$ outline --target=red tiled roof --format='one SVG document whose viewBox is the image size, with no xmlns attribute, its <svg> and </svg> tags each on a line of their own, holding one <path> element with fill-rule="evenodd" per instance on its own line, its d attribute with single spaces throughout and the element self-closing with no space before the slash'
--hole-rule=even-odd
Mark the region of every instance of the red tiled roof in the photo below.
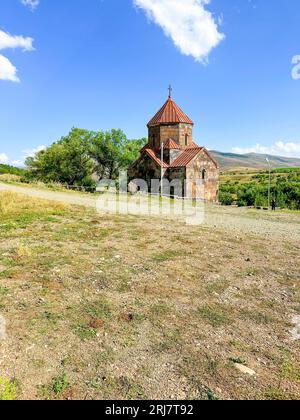
<svg viewBox="0 0 300 420">
<path fill-rule="evenodd" d="M 182 154 L 168 167 L 172 168 L 179 167 L 184 167 L 188 165 L 198 154 L 200 152 L 204 149 L 203 148 L 197 147 L 193 148 L 191 148 L 184 150 Z"/>
<path fill-rule="evenodd" d="M 177 149 L 182 151 L 179 157 L 173 162 L 170 165 L 163 161 L 163 168 L 167 169 L 168 168 L 172 168 L 185 167 L 197 156 L 199 152 L 204 151 L 211 160 L 215 163 L 216 167 L 220 167 L 219 166 L 215 159 L 211 155 L 204 147 L 199 147 L 194 141 L 191 146 L 188 148 L 182 150 L 177 143 L 173 140 L 169 138 L 171 146 L 173 141 L 174 143 L 173 147 L 177 146 Z M 162 164 L 162 161 L 148 143 L 141 151 L 141 153 L 147 153 L 149 157 L 153 159 L 161 168 Z"/>
<path fill-rule="evenodd" d="M 147 149 L 151 149 L 151 147 L 150 143 L 147 143 L 140 151 L 140 153 L 142 153 Z"/>
<path fill-rule="evenodd" d="M 199 152 L 203 150 L 203 148 L 199 147 L 194 147 L 196 148 L 192 148 L 184 150 L 180 156 L 171 164 L 170 165 L 165 162 L 162 163 L 161 159 L 157 156 L 154 150 L 150 148 L 145 148 L 142 153 L 145 153 L 157 163 L 160 167 L 163 166 L 163 168 L 167 169 L 168 168 L 185 167 L 187 165 L 197 156 Z"/>
<path fill-rule="evenodd" d="M 161 167 L 165 168 L 169 168 L 169 165 L 163 161 L 163 164 L 160 158 L 158 158 L 153 149 L 147 148 L 143 151 L 146 153 Z"/>
<path fill-rule="evenodd" d="M 148 124 L 148 127 L 157 125 L 161 124 L 176 123 L 185 123 L 193 125 L 193 121 L 185 114 L 173 100 L 170 96 L 167 101 L 154 117 L 151 120 Z"/>
<path fill-rule="evenodd" d="M 165 143 L 164 141 L 164 147 L 165 149 L 176 150 L 181 150 L 180 144 L 179 146 L 173 139 L 169 138 Z"/>
<path fill-rule="evenodd" d="M 191 146 L 187 147 L 186 150 L 198 148 L 200 147 L 194 142 L 192 142 Z M 201 148 L 202 150 L 202 147 Z"/>
</svg>

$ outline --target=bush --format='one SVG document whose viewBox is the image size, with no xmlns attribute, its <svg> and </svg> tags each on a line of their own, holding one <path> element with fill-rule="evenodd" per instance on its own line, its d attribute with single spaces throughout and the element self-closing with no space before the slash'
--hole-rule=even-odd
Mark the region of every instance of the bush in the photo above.
<svg viewBox="0 0 300 420">
<path fill-rule="evenodd" d="M 238 207 L 247 207 L 247 202 L 245 200 L 241 199 L 240 198 L 237 202 Z"/>
<path fill-rule="evenodd" d="M 264 194 L 258 193 L 255 198 L 255 207 L 267 207 L 268 205 L 268 198 L 263 195 Z"/>
<path fill-rule="evenodd" d="M 222 205 L 229 206 L 233 204 L 234 200 L 234 199 L 231 193 L 227 192 L 221 192 L 219 198 L 219 200 Z"/>
<path fill-rule="evenodd" d="M 268 207 L 268 184 L 261 184 L 256 181 L 248 183 L 235 185 L 235 183 L 223 185 L 221 187 L 220 198 L 220 202 L 225 205 L 232 204 L 230 197 L 234 201 L 235 194 L 237 197 L 237 202 L 240 207 L 246 206 L 251 207 Z M 299 174 L 293 174 L 293 177 L 297 175 L 297 180 L 292 181 L 288 179 L 277 178 L 271 187 L 271 198 L 275 197 L 276 205 L 281 208 L 287 208 L 293 210 L 300 210 L 300 178 Z"/>
</svg>

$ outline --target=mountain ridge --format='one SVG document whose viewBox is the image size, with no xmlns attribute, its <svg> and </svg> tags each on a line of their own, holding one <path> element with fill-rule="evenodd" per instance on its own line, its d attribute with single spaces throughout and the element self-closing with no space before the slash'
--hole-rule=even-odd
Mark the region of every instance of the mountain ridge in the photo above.
<svg viewBox="0 0 300 420">
<path fill-rule="evenodd" d="M 300 167 L 300 158 L 290 158 L 281 156 L 277 156 L 266 154 L 251 153 L 245 154 L 237 154 L 229 152 L 220 152 L 215 150 L 209 151 L 212 155 L 218 162 L 220 166 L 221 170 L 226 170 L 238 168 L 261 169 L 265 169 L 270 168 L 265 158 L 268 158 L 273 169 L 285 168 Z"/>
</svg>

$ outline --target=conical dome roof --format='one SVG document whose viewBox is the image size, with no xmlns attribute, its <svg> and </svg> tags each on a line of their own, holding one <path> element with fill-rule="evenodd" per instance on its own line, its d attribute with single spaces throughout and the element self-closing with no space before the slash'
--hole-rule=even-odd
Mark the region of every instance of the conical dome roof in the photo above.
<svg viewBox="0 0 300 420">
<path fill-rule="evenodd" d="M 193 125 L 193 121 L 187 116 L 173 100 L 170 96 L 167 101 L 154 117 L 151 120 L 148 124 L 148 127 L 155 126 L 161 124 L 185 123 Z"/>
</svg>

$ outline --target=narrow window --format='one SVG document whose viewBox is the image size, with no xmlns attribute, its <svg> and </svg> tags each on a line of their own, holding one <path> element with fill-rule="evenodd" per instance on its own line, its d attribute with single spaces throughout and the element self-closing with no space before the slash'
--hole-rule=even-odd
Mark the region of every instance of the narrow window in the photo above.
<svg viewBox="0 0 300 420">
<path fill-rule="evenodd" d="M 205 180 L 206 178 L 206 171 L 204 168 L 202 171 L 202 180 Z"/>
<path fill-rule="evenodd" d="M 172 186 L 170 188 L 170 198 L 173 198 L 174 200 L 175 196 L 175 188 L 176 187 Z"/>
<path fill-rule="evenodd" d="M 185 146 L 188 146 L 188 136 L 189 138 L 188 134 L 185 134 Z"/>
</svg>

